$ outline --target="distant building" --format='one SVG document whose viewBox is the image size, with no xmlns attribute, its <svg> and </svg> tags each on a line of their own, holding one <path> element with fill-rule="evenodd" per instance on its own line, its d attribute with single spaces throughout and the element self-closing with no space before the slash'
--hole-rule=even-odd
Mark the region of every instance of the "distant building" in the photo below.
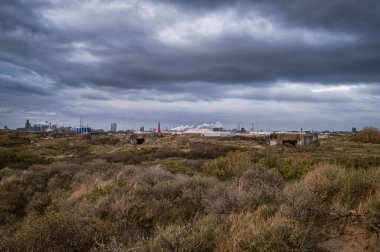
<svg viewBox="0 0 380 252">
<path fill-rule="evenodd" d="M 251 131 L 248 133 L 250 136 L 261 137 L 266 137 L 271 135 L 272 133 L 273 132 L 265 131 Z"/>
<path fill-rule="evenodd" d="M 226 131 L 206 131 L 201 134 L 201 135 L 205 137 L 222 137 L 235 136 L 236 134 L 232 132 Z"/>
<path fill-rule="evenodd" d="M 93 130 L 91 128 L 87 127 L 78 127 L 80 128 L 76 128 L 75 131 L 75 132 L 79 134 L 85 133 L 89 133 Z"/>
<path fill-rule="evenodd" d="M 358 132 L 357 131 L 356 127 L 352 127 L 352 132 L 354 133 Z"/>
<path fill-rule="evenodd" d="M 298 132 L 277 132 L 270 135 L 270 145 L 273 146 L 279 145 L 290 144 L 296 146 L 296 145 L 301 146 L 307 145 L 311 143 L 316 141 L 318 139 L 318 135 L 314 133 Z"/>
<path fill-rule="evenodd" d="M 116 132 L 117 130 L 117 124 L 115 123 L 111 123 L 111 132 Z"/>
<path fill-rule="evenodd" d="M 140 132 L 144 132 L 145 131 L 143 126 L 141 127 L 140 128 Z"/>
<path fill-rule="evenodd" d="M 27 130 L 31 128 L 31 125 L 28 118 L 25 123 L 25 127 L 23 127 Z"/>
</svg>

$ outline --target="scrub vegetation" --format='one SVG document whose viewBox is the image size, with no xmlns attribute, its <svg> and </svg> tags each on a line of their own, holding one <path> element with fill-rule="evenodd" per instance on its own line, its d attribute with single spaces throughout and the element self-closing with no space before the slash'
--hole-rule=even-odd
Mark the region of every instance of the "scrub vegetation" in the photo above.
<svg viewBox="0 0 380 252">
<path fill-rule="evenodd" d="M 373 127 L 371 131 L 371 137 L 366 137 L 366 130 L 355 135 L 339 136 L 322 140 L 318 143 L 302 147 L 269 147 L 265 139 L 243 138 L 206 138 L 191 136 L 168 136 L 140 145 L 131 145 L 124 136 L 104 135 L 97 139 L 90 139 L 74 136 L 64 139 L 46 139 L 37 134 L 0 133 L 0 251 L 335 251 L 345 251 L 347 246 L 356 251 L 376 251 L 380 246 L 380 144 L 372 140 Z"/>
</svg>

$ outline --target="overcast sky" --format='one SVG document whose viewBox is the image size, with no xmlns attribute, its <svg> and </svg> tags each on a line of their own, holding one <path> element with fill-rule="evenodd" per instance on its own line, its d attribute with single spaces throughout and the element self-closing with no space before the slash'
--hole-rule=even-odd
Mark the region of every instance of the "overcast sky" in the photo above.
<svg viewBox="0 0 380 252">
<path fill-rule="evenodd" d="M 261 0 L 253 1 L 191 0 L 0 0 L 0 126 L 21 127 L 27 118 L 33 123 L 44 121 L 60 122 L 66 125 L 78 126 L 80 114 L 91 127 L 110 129 L 110 122 L 117 122 L 120 129 L 155 126 L 158 119 L 164 127 L 220 121 L 227 127 L 235 127 L 239 122 L 249 129 L 253 121 L 257 127 L 264 129 L 347 129 L 369 125 L 380 127 L 380 0 L 331 0 L 327 1 L 305 0 Z"/>
</svg>

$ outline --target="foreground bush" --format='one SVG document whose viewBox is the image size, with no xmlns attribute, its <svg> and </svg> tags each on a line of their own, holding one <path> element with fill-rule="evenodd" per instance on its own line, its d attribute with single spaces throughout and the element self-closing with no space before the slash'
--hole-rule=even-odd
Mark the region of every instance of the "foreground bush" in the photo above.
<svg viewBox="0 0 380 252">
<path fill-rule="evenodd" d="M 11 223 L 24 216 L 25 214 L 25 208 L 28 202 L 26 193 L 22 189 L 18 183 L 9 183 L 5 184 L 0 184 L 0 225 L 7 224 Z"/>
<path fill-rule="evenodd" d="M 209 189 L 203 198 L 203 204 L 207 212 L 216 213 L 237 213 L 256 209 L 260 205 L 268 203 L 273 203 L 277 204 L 282 198 L 282 189 L 284 185 L 283 179 L 278 173 L 260 168 L 252 169 L 246 171 L 239 176 L 228 186 L 222 184 L 218 184 L 214 187 Z"/>
<path fill-rule="evenodd" d="M 14 234 L 8 234 L 0 243 L 0 250 L 4 251 L 10 248 L 15 251 L 89 251 L 97 242 L 108 241 L 114 233 L 114 227 L 112 224 L 102 221 L 94 219 L 89 219 L 77 216 L 74 214 L 51 213 L 45 216 L 36 217 L 32 216 L 28 217 L 22 224 L 21 228 Z"/>
<path fill-rule="evenodd" d="M 380 170 L 376 168 L 374 169 L 362 169 L 354 170 L 326 164 L 316 167 L 307 174 L 303 180 L 286 186 L 284 190 L 284 196 L 285 202 L 281 207 L 282 212 L 291 219 L 303 220 L 312 216 L 318 216 L 333 213 L 344 214 L 352 210 L 359 210 L 360 203 L 368 201 L 374 194 L 380 191 Z"/>
<path fill-rule="evenodd" d="M 165 228 L 159 228 L 156 230 L 156 234 L 154 238 L 149 242 L 148 246 L 150 251 L 192 251 L 197 252 L 208 251 L 212 251 L 215 245 L 215 240 L 214 236 L 213 231 L 210 226 L 188 225 L 171 225 Z"/>
<path fill-rule="evenodd" d="M 319 251 L 316 247 L 313 242 L 308 239 L 308 233 L 303 232 L 299 229 L 289 225 L 269 225 L 259 232 L 260 233 L 255 234 L 247 240 L 243 241 L 242 244 L 244 251 L 290 251 Z"/>
</svg>

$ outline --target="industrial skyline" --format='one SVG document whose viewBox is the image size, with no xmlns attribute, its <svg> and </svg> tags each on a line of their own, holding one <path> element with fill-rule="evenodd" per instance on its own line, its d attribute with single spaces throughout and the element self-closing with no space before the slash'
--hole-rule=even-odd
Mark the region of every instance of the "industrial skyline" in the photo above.
<svg viewBox="0 0 380 252">
<path fill-rule="evenodd" d="M 357 128 L 353 126 L 350 130 L 334 129 L 328 129 L 318 130 L 314 128 L 306 129 L 302 128 L 269 128 L 260 128 L 258 124 L 252 123 L 239 122 L 233 127 L 225 126 L 221 121 L 206 123 L 206 122 L 196 125 L 191 124 L 167 126 L 161 129 L 161 121 L 157 122 L 156 127 L 147 127 L 143 125 L 138 127 L 125 127 L 119 128 L 117 122 L 112 122 L 110 128 L 106 127 L 105 128 L 99 127 L 92 127 L 87 120 L 85 120 L 84 116 L 79 116 L 79 124 L 69 125 L 57 122 L 47 122 L 49 121 L 34 122 L 26 119 L 24 126 L 12 128 L 5 125 L 3 129 L 0 128 L 0 130 L 46 132 L 67 132 L 72 131 L 78 133 L 87 133 L 92 131 L 97 132 L 110 132 L 114 133 L 121 132 L 154 132 L 159 134 L 164 132 L 167 133 L 181 133 L 196 134 L 210 132 L 227 132 L 250 133 L 258 133 L 267 135 L 272 132 L 305 132 L 303 131 L 312 132 L 340 132 L 344 133 L 351 132 L 357 132 Z"/>
<path fill-rule="evenodd" d="M 247 129 L 253 121 L 262 129 L 328 129 L 349 130 L 353 127 L 380 126 L 380 50 L 380 1 L 372 0 L 363 2 L 351 0 L 343 1 L 334 0 L 326 2 L 307 0 L 279 1 L 223 1 L 121 0 L 103 1 L 99 0 L 79 1 L 1 0 L 0 5 L 0 127 L 18 128 L 28 119 L 34 122 L 58 120 L 75 127 L 80 115 L 84 115 L 93 128 L 109 128 L 111 122 L 116 122 L 119 129 L 146 127 L 154 129 L 161 120 L 161 128 L 190 124 L 221 121 L 229 128 L 236 128 L 239 122 L 244 122 Z"/>
</svg>

